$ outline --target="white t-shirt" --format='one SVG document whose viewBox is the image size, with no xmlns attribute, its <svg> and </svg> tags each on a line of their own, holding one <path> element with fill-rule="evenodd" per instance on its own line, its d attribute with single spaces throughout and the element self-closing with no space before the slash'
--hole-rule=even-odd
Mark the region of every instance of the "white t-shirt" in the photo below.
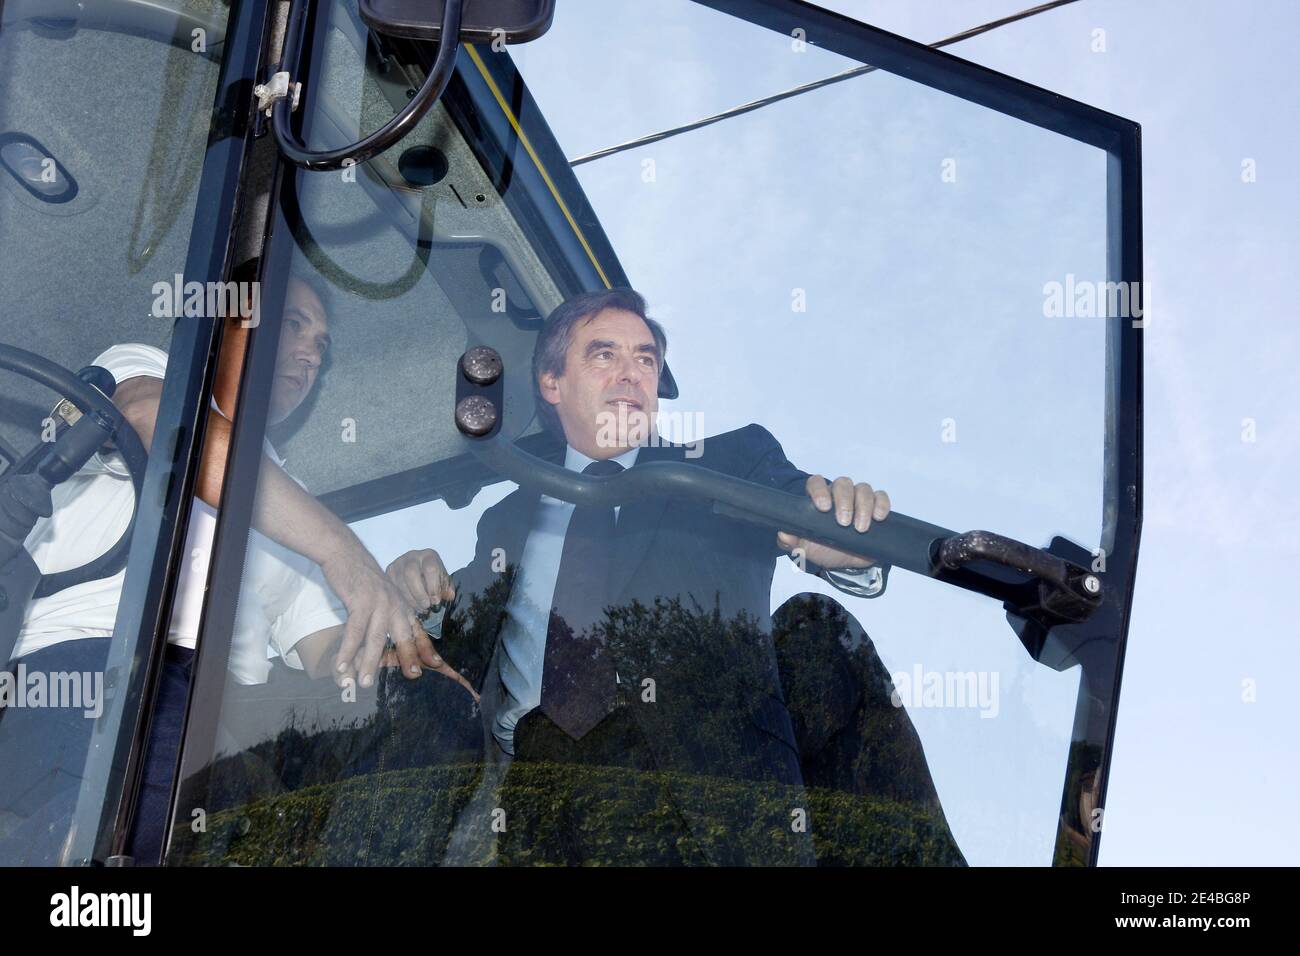
<svg viewBox="0 0 1300 956">
<path fill-rule="evenodd" d="M 293 647 L 305 636 L 346 621 L 345 612 L 315 563 L 255 531 L 251 531 L 230 656 L 231 673 L 241 684 L 265 683 L 274 657 L 281 656 L 290 667 L 303 667 Z M 80 472 L 53 488 L 53 516 L 39 519 L 24 543 L 43 574 L 80 567 L 107 551 L 128 527 L 134 504 L 133 485 L 119 453 L 95 455 Z M 83 583 L 31 602 L 13 654 L 15 659 L 67 640 L 112 635 L 126 570 L 112 576 Z M 169 642 L 192 649 L 196 647 L 217 511 L 196 496 L 193 501 L 168 638 Z M 167 357 L 161 349 L 141 344 L 121 344 L 108 349 L 91 363 L 107 369 L 119 384 L 136 376 L 164 377 Z M 268 441 L 263 449 L 278 466 L 284 464 Z"/>
</svg>

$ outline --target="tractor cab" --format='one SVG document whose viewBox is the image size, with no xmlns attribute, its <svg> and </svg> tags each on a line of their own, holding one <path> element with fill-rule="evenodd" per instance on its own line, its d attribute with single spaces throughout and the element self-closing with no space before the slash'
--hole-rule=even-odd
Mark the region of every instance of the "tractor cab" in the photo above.
<svg viewBox="0 0 1300 956">
<path fill-rule="evenodd" d="M 672 0 L 651 6 L 580 0 L 427 4 L 390 0 L 7 2 L 0 23 L 0 395 L 0 533 L 0 613 L 9 667 L 0 717 L 0 760 L 24 769 L 0 790 L 0 863 L 207 865 L 1095 865 L 1140 526 L 1141 268 L 1139 128 L 1131 122 L 795 0 Z M 321 575 L 260 532 L 270 468 L 286 472 L 350 529 L 381 567 L 432 550 L 457 591 L 418 610 L 433 647 L 461 678 L 380 667 L 375 682 L 344 685 L 312 664 L 298 638 L 344 620 Z M 538 387 L 548 317 L 576 297 L 634 288 L 667 338 L 652 364 L 625 372 L 635 403 L 610 404 L 609 417 L 654 410 L 622 474 L 588 475 Z M 570 515 L 613 509 L 616 542 L 594 642 L 615 661 L 612 714 L 579 737 L 530 720 L 554 630 L 547 611 Z M 193 651 L 162 848 L 155 859 L 134 859 L 129 847 L 170 642 Z M 845 477 L 888 492 L 890 513 L 864 533 L 813 507 L 805 476 Z M 286 343 L 303 329 L 302 301 L 329 339 L 290 413 L 280 414 Z M 33 677 L 85 691 L 82 707 L 30 706 Z M 154 377 L 152 435 L 138 435 L 124 399 Z M 57 755 L 25 763 L 14 727 L 48 737 Z M 242 323 L 211 307 L 213 299 L 258 304 Z"/>
</svg>

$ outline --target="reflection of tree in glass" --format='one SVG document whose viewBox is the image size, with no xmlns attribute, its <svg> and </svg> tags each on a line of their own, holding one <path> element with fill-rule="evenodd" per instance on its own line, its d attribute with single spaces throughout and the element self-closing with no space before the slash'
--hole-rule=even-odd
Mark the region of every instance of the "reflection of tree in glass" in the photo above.
<svg viewBox="0 0 1300 956">
<path fill-rule="evenodd" d="M 725 619 L 716 606 L 706 611 L 693 601 L 689 607 L 680 600 L 659 598 L 649 607 L 638 602 L 608 609 L 600 630 L 628 686 L 630 702 L 648 737 L 653 737 L 663 752 L 660 760 L 676 769 L 710 768 L 714 775 L 736 779 L 763 780 L 771 776 L 760 749 L 753 746 L 761 732 L 752 722 L 773 692 L 774 662 L 769 638 L 762 632 L 754 618 L 744 614 Z"/>
</svg>

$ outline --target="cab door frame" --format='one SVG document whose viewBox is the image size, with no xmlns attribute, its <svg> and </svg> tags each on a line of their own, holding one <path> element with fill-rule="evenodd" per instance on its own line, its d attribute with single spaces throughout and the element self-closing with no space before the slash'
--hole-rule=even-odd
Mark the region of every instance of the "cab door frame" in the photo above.
<svg viewBox="0 0 1300 956">
<path fill-rule="evenodd" d="M 100 742 L 89 750 L 64 862 L 74 865 L 129 865 L 132 861 L 123 855 L 134 816 L 177 584 L 184 559 L 184 549 L 220 346 L 220 321 L 210 318 L 181 318 L 175 323 L 155 426 L 153 451 L 149 456 L 113 641 L 106 667 L 110 688 L 97 732 Z M 243 182 L 253 138 L 253 91 L 273 17 L 272 0 L 231 0 L 209 134 L 203 158 L 183 279 L 202 283 L 226 281 L 233 266 L 236 232 L 243 203 Z"/>
</svg>

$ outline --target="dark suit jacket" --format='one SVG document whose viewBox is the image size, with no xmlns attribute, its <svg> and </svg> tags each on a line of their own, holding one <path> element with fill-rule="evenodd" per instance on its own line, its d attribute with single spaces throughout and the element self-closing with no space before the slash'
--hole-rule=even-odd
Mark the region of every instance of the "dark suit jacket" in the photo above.
<svg viewBox="0 0 1300 956">
<path fill-rule="evenodd" d="M 678 808 L 692 825 L 709 825 L 714 814 L 696 793 L 703 777 L 763 791 L 759 815 L 789 831 L 803 785 L 794 730 L 783 698 L 771 634 L 770 593 L 776 559 L 784 554 L 771 530 L 713 513 L 708 503 L 657 498 L 623 505 L 617 525 L 613 592 L 618 596 L 605 617 L 605 642 L 622 680 L 626 700 L 652 752 L 657 769 L 682 782 Z M 479 521 L 475 558 L 453 576 L 458 593 L 444 621 L 441 650 L 481 692 L 494 671 L 492 664 L 517 563 L 533 524 L 540 494 L 521 488 L 487 511 Z M 699 457 L 688 458 L 686 446 L 646 446 L 638 455 L 637 466 L 654 461 L 681 461 L 803 496 L 808 474 L 793 466 L 772 434 L 759 425 L 704 439 Z M 761 850 L 747 853 L 745 862 L 804 862 L 811 852 L 805 839 L 774 848 L 770 858 Z"/>
</svg>

